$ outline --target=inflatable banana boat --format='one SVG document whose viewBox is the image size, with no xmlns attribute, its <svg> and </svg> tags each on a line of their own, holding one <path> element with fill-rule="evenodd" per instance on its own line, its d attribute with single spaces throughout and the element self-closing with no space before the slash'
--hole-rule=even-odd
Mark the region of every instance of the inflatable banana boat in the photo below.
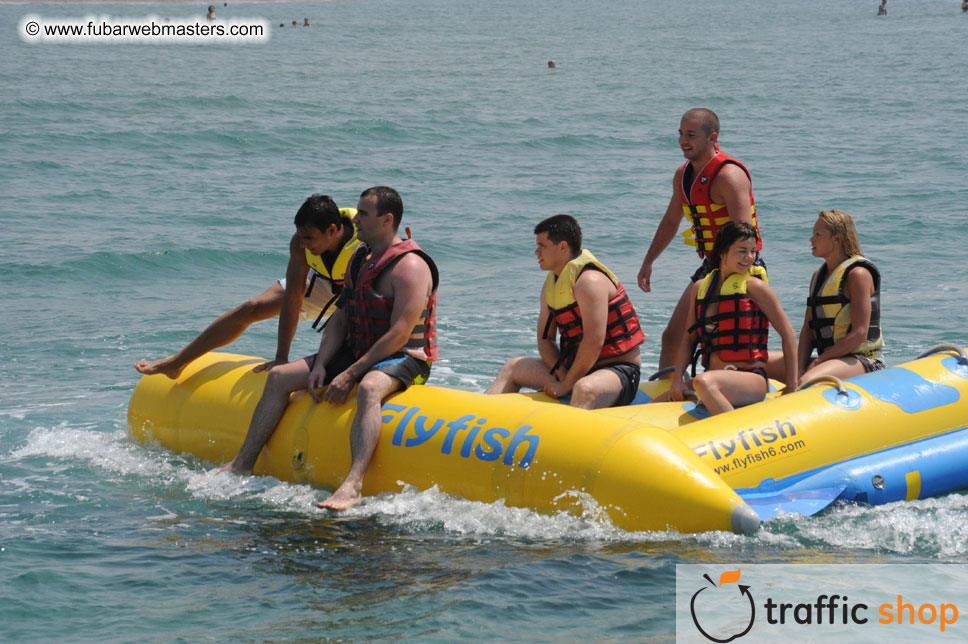
<svg viewBox="0 0 968 644">
<path fill-rule="evenodd" d="M 547 400 L 541 394 L 492 396 L 431 386 L 417 386 L 389 397 L 383 405 L 383 432 L 364 484 L 364 495 L 400 490 L 405 483 L 424 490 L 435 485 L 442 491 L 485 502 L 502 499 L 508 504 L 549 512 L 589 509 L 589 498 L 621 529 L 691 532 L 714 530 L 749 531 L 781 511 L 811 515 L 837 500 L 877 503 L 928 497 L 968 488 L 968 360 L 962 348 L 946 346 L 913 362 L 846 380 L 828 379 L 799 391 L 710 418 L 697 403 L 660 403 L 586 412 Z M 242 442 L 266 375 L 251 373 L 259 358 L 213 352 L 192 363 L 176 381 L 160 375 L 142 377 L 131 398 L 128 417 L 133 437 L 220 464 L 232 460 Z M 257 463 L 255 473 L 333 488 L 341 482 L 350 465 L 348 433 L 355 409 L 352 403 L 334 406 L 296 395 Z M 664 383 L 645 383 L 641 399 L 650 399 L 664 387 Z"/>
</svg>

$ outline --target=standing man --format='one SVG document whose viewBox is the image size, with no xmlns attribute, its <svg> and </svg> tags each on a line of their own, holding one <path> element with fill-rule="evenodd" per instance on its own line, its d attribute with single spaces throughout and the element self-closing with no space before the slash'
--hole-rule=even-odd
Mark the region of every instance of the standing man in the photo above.
<svg viewBox="0 0 968 644">
<path fill-rule="evenodd" d="M 683 216 L 689 217 L 693 229 L 684 233 L 686 244 L 695 246 L 702 262 L 691 278 L 691 283 L 685 288 L 663 333 L 659 369 L 673 365 L 681 336 L 685 331 L 685 324 L 690 305 L 691 284 L 703 278 L 710 270 L 709 256 L 719 228 L 729 220 L 751 223 L 757 232 L 757 258 L 751 274 L 766 277 L 765 265 L 759 255 L 763 243 L 759 233 L 749 172 L 744 165 L 719 150 L 718 139 L 720 126 L 718 117 L 710 109 L 696 108 L 688 111 L 682 116 L 679 131 L 679 145 L 687 161 L 674 173 L 672 197 L 665 213 L 657 228 L 638 274 L 638 285 L 644 292 L 651 292 L 652 267 L 655 261 L 676 235 Z"/>
<path fill-rule="evenodd" d="M 436 332 L 437 268 L 432 259 L 412 240 L 401 240 L 398 230 L 403 213 L 402 199 L 394 189 L 380 185 L 362 192 L 355 220 L 359 238 L 365 244 L 353 255 L 336 311 L 329 319 L 316 355 L 271 368 L 244 442 L 236 458 L 222 469 L 250 475 L 263 447 L 276 428 L 287 407 L 291 393 L 306 388 L 318 403 L 321 399 L 332 404 L 342 404 L 358 382 L 357 407 L 350 431 L 352 462 L 348 474 L 337 490 L 317 506 L 332 510 L 345 510 L 360 503 L 363 480 L 381 434 L 381 402 L 392 393 L 426 381 L 437 355 Z M 328 385 L 320 397 L 316 389 Z"/>
<path fill-rule="evenodd" d="M 549 271 L 542 292 L 537 331 L 540 358 L 516 357 L 508 361 L 485 393 L 492 394 L 516 392 L 523 386 L 535 388 L 556 399 L 571 394 L 570 405 L 590 409 L 628 405 L 636 395 L 640 377 L 640 348 L 645 338 L 632 304 L 617 277 L 588 251 L 582 249 L 582 234 L 578 223 L 572 216 L 560 214 L 540 222 L 534 229 L 537 246 L 535 252 L 540 268 Z"/>
<path fill-rule="evenodd" d="M 356 211 L 350 208 L 340 210 L 329 196 L 315 194 L 308 198 L 298 210 L 294 220 L 296 231 L 289 243 L 290 256 L 285 279 L 280 280 L 265 291 L 219 317 L 192 341 L 174 355 L 155 361 L 141 360 L 134 365 L 138 372 L 148 375 L 160 373 L 174 379 L 178 377 L 186 365 L 208 352 L 234 342 L 252 323 L 280 316 L 275 360 L 255 366 L 254 371 L 258 372 L 288 362 L 291 343 L 299 320 L 315 318 L 314 329 L 323 316 L 332 311 L 332 302 L 342 289 L 344 277 L 349 259 L 360 244 L 353 222 Z"/>
</svg>

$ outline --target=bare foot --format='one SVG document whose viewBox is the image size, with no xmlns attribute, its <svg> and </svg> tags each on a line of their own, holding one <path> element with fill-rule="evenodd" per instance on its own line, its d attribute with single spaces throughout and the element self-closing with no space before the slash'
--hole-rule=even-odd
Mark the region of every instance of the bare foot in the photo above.
<svg viewBox="0 0 968 644">
<path fill-rule="evenodd" d="M 344 482 L 331 496 L 323 501 L 317 503 L 317 507 L 335 511 L 343 511 L 356 506 L 361 502 L 361 494 L 360 489 Z"/>
<path fill-rule="evenodd" d="M 153 361 L 141 360 L 134 364 L 134 368 L 139 372 L 146 375 L 162 374 L 172 379 L 177 379 L 185 366 L 178 367 L 172 365 L 172 356 L 164 359 Z"/>
<path fill-rule="evenodd" d="M 222 466 L 215 474 L 231 473 L 235 474 L 239 476 L 252 476 L 253 474 L 252 470 L 246 471 L 240 471 L 235 469 L 235 462 L 233 461 Z"/>
</svg>

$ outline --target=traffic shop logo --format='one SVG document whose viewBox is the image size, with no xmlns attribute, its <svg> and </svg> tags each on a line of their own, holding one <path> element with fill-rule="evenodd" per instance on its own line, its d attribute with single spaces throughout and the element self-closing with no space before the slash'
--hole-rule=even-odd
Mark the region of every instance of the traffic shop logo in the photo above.
<svg viewBox="0 0 968 644">
<path fill-rule="evenodd" d="M 750 591 L 750 586 L 738 584 L 741 576 L 741 569 L 721 573 L 718 586 L 706 573 L 702 577 L 709 583 L 699 588 L 692 596 L 690 602 L 690 612 L 694 625 L 705 638 L 713 642 L 727 643 L 745 635 L 751 630 L 755 619 L 755 603 Z M 719 615 L 720 611 L 704 609 L 715 596 L 717 603 L 726 602 L 730 607 L 731 617 L 741 618 L 739 630 L 734 626 L 711 622 L 710 617 L 714 612 Z M 744 616 L 748 613 L 748 619 Z"/>
</svg>

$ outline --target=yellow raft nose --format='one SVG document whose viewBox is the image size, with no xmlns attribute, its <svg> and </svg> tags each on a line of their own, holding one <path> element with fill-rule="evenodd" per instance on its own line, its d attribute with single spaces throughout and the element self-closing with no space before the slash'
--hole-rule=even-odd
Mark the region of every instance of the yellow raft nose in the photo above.
<svg viewBox="0 0 968 644">
<path fill-rule="evenodd" d="M 616 526 L 628 530 L 674 530 L 685 533 L 719 530 L 749 532 L 760 526 L 757 514 L 685 444 L 666 431 L 643 423 L 514 396 L 495 396 L 429 386 L 414 386 L 384 402 L 382 435 L 364 484 L 364 495 L 399 491 L 404 483 L 424 490 L 435 485 L 442 491 L 485 503 L 503 499 L 508 504 L 544 512 L 571 511 L 576 493 L 591 496 Z M 217 464 L 231 460 L 242 443 L 266 376 L 250 372 L 258 358 L 212 353 L 192 363 L 176 381 L 159 375 L 142 377 L 128 407 L 132 435 L 141 442 L 156 441 L 175 451 L 187 452 Z M 256 472 L 288 481 L 310 483 L 331 488 L 338 485 L 350 467 L 349 434 L 356 404 L 335 406 L 296 396 L 256 464 Z"/>
</svg>

